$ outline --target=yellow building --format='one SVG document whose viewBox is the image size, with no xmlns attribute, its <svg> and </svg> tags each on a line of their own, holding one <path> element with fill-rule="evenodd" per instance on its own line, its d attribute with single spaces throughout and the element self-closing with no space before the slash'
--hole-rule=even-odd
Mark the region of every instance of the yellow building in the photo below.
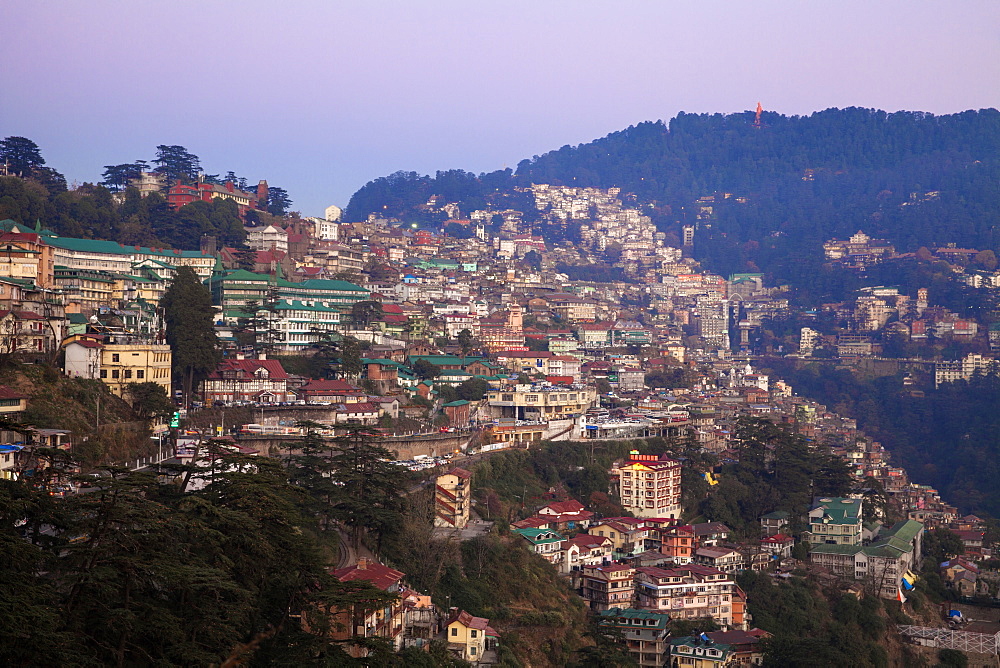
<svg viewBox="0 0 1000 668">
<path fill-rule="evenodd" d="M 474 616 L 464 611 L 460 611 L 446 623 L 446 631 L 449 650 L 459 655 L 463 659 L 475 664 L 483 661 L 485 653 L 494 651 L 498 635 L 489 625 L 489 619 Z"/>
<path fill-rule="evenodd" d="M 491 418 L 513 418 L 521 420 L 545 421 L 575 416 L 585 412 L 596 403 L 597 395 L 595 388 L 579 386 L 574 387 L 517 385 L 514 389 L 492 390 L 488 393 L 488 405 Z"/>
<path fill-rule="evenodd" d="M 171 367 L 172 361 L 170 347 L 164 344 L 132 343 L 123 344 L 105 344 L 101 351 L 100 379 L 107 384 L 112 392 L 118 396 L 123 396 L 128 385 L 133 383 L 154 382 L 163 387 L 169 397 L 171 390 Z"/>
<path fill-rule="evenodd" d="M 470 484 L 471 472 L 457 467 L 447 473 L 437 477 L 435 489 L 435 511 L 434 526 L 446 528 L 464 529 L 469 520 L 471 497 Z"/>
</svg>

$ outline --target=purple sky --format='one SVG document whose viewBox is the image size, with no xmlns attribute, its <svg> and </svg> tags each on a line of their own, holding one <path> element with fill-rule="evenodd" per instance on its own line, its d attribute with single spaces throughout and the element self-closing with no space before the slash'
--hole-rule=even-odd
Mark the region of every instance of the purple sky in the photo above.
<svg viewBox="0 0 1000 668">
<path fill-rule="evenodd" d="M 76 181 L 98 181 L 103 165 L 151 158 L 156 144 L 181 144 L 200 157 L 207 172 L 234 172 L 286 188 L 304 215 L 320 215 L 327 204 L 346 206 L 351 194 L 368 180 L 402 169 L 427 173 L 450 168 L 490 171 L 567 144 L 583 143 L 643 120 L 667 119 L 679 112 L 731 112 L 754 108 L 759 99 L 767 110 L 799 115 L 830 107 L 858 106 L 949 113 L 972 108 L 1000 107 L 1000 4 L 994 0 L 786 2 L 742 1 L 554 2 L 411 0 L 392 2 L 362 1 L 88 2 L 0 2 L 4 52 L 0 66 L 0 136 L 24 135 L 38 142 L 49 164 Z"/>
</svg>

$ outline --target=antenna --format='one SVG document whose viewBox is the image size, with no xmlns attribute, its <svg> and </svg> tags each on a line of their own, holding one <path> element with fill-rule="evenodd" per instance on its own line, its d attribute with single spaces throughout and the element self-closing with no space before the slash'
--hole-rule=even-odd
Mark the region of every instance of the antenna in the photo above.
<svg viewBox="0 0 1000 668">
<path fill-rule="evenodd" d="M 761 117 L 763 109 L 760 101 L 759 100 L 756 109 L 755 120 L 753 126 L 758 129 L 762 128 Z"/>
</svg>

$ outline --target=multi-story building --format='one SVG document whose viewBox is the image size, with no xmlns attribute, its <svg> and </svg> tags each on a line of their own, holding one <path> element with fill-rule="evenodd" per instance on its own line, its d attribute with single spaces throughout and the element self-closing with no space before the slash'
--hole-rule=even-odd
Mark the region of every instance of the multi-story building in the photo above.
<svg viewBox="0 0 1000 668">
<path fill-rule="evenodd" d="M 462 529 L 468 524 L 471 504 L 471 492 L 470 487 L 471 473 L 461 468 L 455 468 L 447 473 L 437 477 L 435 488 L 435 510 L 434 527 Z"/>
<path fill-rule="evenodd" d="M 215 258 L 200 251 L 127 246 L 114 241 L 95 240 L 53 236 L 43 233 L 40 237 L 41 242 L 52 247 L 54 264 L 72 269 L 84 269 L 101 270 L 116 273 L 129 274 L 133 265 L 145 260 L 157 260 L 173 267 L 190 266 L 202 280 L 209 278 L 215 265 Z"/>
<path fill-rule="evenodd" d="M 406 574 L 362 557 L 355 565 L 338 569 L 331 572 L 340 582 L 365 581 L 386 592 L 398 596 L 382 607 L 372 609 L 367 605 L 352 606 L 348 609 L 334 611 L 330 632 L 333 640 L 348 641 L 353 637 L 369 638 L 376 637 L 386 639 L 395 650 L 402 648 L 405 609 L 404 600 L 399 595 L 407 590 L 402 581 Z M 368 656 L 368 649 L 357 644 L 350 643 L 345 646 L 351 656 L 358 658 Z"/>
<path fill-rule="evenodd" d="M 881 530 L 876 538 L 869 545 L 851 544 L 819 544 L 811 548 L 809 558 L 811 563 L 828 568 L 837 575 L 867 582 L 874 592 L 886 599 L 905 601 L 905 586 L 902 580 L 912 568 L 919 568 L 922 552 L 923 525 L 913 520 L 906 520 Z"/>
<path fill-rule="evenodd" d="M 637 666 L 644 668 L 658 668 L 667 665 L 670 646 L 668 629 L 670 618 L 669 614 L 631 608 L 614 608 L 601 612 L 601 626 L 613 628 L 622 634 L 627 645 L 629 654 Z"/>
<path fill-rule="evenodd" d="M 632 607 L 634 599 L 634 584 L 635 568 L 618 564 L 583 566 L 578 573 L 580 594 L 590 609 L 601 612 L 614 608 L 627 608 Z"/>
<path fill-rule="evenodd" d="M 616 464 L 610 471 L 623 508 L 640 517 L 679 519 L 681 511 L 681 463 L 664 455 L 642 455 L 635 451 L 631 451 L 628 460 Z"/>
<path fill-rule="evenodd" d="M 734 660 L 736 655 L 728 644 L 715 642 L 710 639 L 706 641 L 702 636 L 688 636 L 669 639 L 669 663 L 661 664 L 686 668 L 722 668 L 737 665 Z"/>
<path fill-rule="evenodd" d="M 564 386 L 532 385 L 518 385 L 511 389 L 491 390 L 487 396 L 487 409 L 492 418 L 515 418 L 519 420 L 542 421 L 573 417 L 586 412 L 596 402 L 597 394 L 594 388 L 580 385 Z"/>
<path fill-rule="evenodd" d="M 694 564 L 669 568 L 645 567 L 638 568 L 635 575 L 636 607 L 669 613 L 673 619 L 693 619 L 712 616 L 721 626 L 743 629 L 745 624 L 745 595 L 730 575 L 716 568 Z"/>
<path fill-rule="evenodd" d="M 550 529 L 536 528 L 513 529 L 513 533 L 521 535 L 529 544 L 534 552 L 553 564 L 559 565 L 562 555 L 561 546 L 565 539 L 562 535 Z"/>
<path fill-rule="evenodd" d="M 210 404 L 215 401 L 231 402 L 276 403 L 288 401 L 289 393 L 287 385 L 288 376 L 278 360 L 256 359 L 228 359 L 222 361 L 202 384 L 203 401 Z"/>
<path fill-rule="evenodd" d="M 499 637 L 497 632 L 489 626 L 489 618 L 476 617 L 464 611 L 457 611 L 455 615 L 446 622 L 446 637 L 448 644 L 448 648 L 462 659 L 475 665 L 488 662 L 489 653 L 494 652 Z"/>
<path fill-rule="evenodd" d="M 106 343 L 99 349 L 101 354 L 99 376 L 102 381 L 109 386 L 110 391 L 118 396 L 126 396 L 127 387 L 133 383 L 154 382 L 162 387 L 167 395 L 171 395 L 171 377 L 172 357 L 170 345 L 145 342 L 141 340 L 116 342 L 123 337 L 115 337 L 115 343 Z"/>
<path fill-rule="evenodd" d="M 808 541 L 813 544 L 852 545 L 860 545 L 862 538 L 863 518 L 862 511 L 863 501 L 859 499 L 834 497 L 815 498 L 813 507 L 808 513 L 809 529 Z"/>
</svg>

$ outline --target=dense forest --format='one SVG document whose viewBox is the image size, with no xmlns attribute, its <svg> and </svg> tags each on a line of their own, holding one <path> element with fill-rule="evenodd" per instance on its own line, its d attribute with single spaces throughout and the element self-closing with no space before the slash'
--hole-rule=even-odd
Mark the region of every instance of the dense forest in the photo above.
<svg viewBox="0 0 1000 668">
<path fill-rule="evenodd" d="M 895 464 L 905 467 L 914 482 L 934 486 L 948 502 L 957 505 L 961 511 L 1000 517 L 1000 488 L 996 485 L 999 478 L 1000 432 L 1000 377 L 995 375 L 977 376 L 971 380 L 944 384 L 938 389 L 927 388 L 922 394 L 903 389 L 901 376 L 866 377 L 846 369 L 835 369 L 817 364 L 797 367 L 793 362 L 775 359 L 768 362 L 769 366 L 792 384 L 797 393 L 823 403 L 836 412 L 857 419 L 859 427 L 889 450 Z"/>
<path fill-rule="evenodd" d="M 518 208 L 533 216 L 530 194 L 513 190 L 533 183 L 622 188 L 627 200 L 645 209 L 663 231 L 676 232 L 679 224 L 696 222 L 695 199 L 723 192 L 736 195 L 716 202 L 711 217 L 701 222 L 695 239 L 696 256 L 719 273 L 763 269 L 772 282 L 810 286 L 823 259 L 822 243 L 831 238 L 845 238 L 861 228 L 874 238 L 886 238 L 904 252 L 951 242 L 960 246 L 1000 251 L 1000 112 L 991 109 L 940 116 L 919 112 L 888 113 L 871 109 L 851 108 L 820 111 L 806 117 L 764 112 L 758 128 L 751 112 L 732 114 L 680 114 L 669 122 L 644 122 L 586 144 L 566 147 L 519 162 L 517 169 L 477 175 L 457 170 L 439 172 L 433 177 L 401 172 L 369 182 L 354 195 L 347 209 L 348 220 L 360 220 L 372 212 L 408 218 L 443 218 L 424 206 L 433 194 L 460 205 L 463 214 L 488 205 L 495 209 Z"/>
</svg>

